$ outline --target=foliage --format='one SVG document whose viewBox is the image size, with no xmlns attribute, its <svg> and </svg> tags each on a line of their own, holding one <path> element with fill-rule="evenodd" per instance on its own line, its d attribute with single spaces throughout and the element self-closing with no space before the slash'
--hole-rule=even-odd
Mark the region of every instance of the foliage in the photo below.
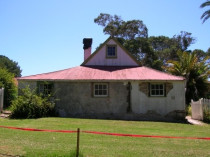
<svg viewBox="0 0 210 157">
<path fill-rule="evenodd" d="M 182 31 L 181 30 L 180 34 L 176 35 L 174 35 L 173 39 L 176 43 L 178 47 L 178 50 L 185 51 L 187 50 L 190 45 L 195 43 L 195 39 L 191 36 L 193 34 L 188 32 Z"/>
<path fill-rule="evenodd" d="M 21 77 L 21 75 L 22 69 L 21 71 L 20 67 L 17 62 L 14 61 L 5 56 L 1 55 L 0 56 L 0 68 L 4 68 L 8 70 L 9 72 L 13 73 L 15 77 Z"/>
<path fill-rule="evenodd" d="M 210 18 L 210 9 L 206 11 L 202 14 L 201 19 L 203 19 L 203 23 L 208 19 Z M 210 7 L 210 1 L 208 0 L 207 1 L 201 4 L 200 8 L 209 7 Z"/>
<path fill-rule="evenodd" d="M 108 34 L 113 37 L 117 37 L 127 39 L 134 39 L 137 37 L 147 37 L 148 35 L 148 31 L 146 25 L 142 22 L 144 21 L 138 20 L 124 21 L 117 15 L 111 16 L 113 15 L 103 13 L 99 13 L 101 14 L 96 18 L 94 20 L 95 23 L 104 27 L 103 32 L 106 34 Z"/>
<path fill-rule="evenodd" d="M 187 115 L 191 116 L 192 114 L 192 109 L 191 105 L 187 105 L 186 108 L 186 115 Z"/>
<path fill-rule="evenodd" d="M 178 54 L 179 61 L 168 61 L 168 66 L 165 67 L 167 71 L 175 75 L 182 76 L 186 78 L 186 103 L 189 104 L 189 102 L 192 100 L 190 99 L 197 100 L 205 95 L 208 90 L 208 84 L 207 79 L 210 73 L 209 65 L 206 61 L 208 58 L 208 56 L 206 57 L 201 61 L 199 61 L 197 56 L 196 53 L 197 52 L 188 53 L 190 52 L 183 52 L 179 51 Z"/>
<path fill-rule="evenodd" d="M 6 70 L 7 69 L 0 68 L 0 88 L 4 88 L 4 108 L 7 107 L 9 107 L 14 99 L 17 97 L 17 86 L 15 84 L 14 75 Z"/>
<path fill-rule="evenodd" d="M 54 108 L 55 104 L 53 100 L 51 99 L 50 95 L 43 97 L 41 95 L 37 95 L 35 91 L 36 90 L 32 90 L 28 87 L 21 89 L 20 93 L 22 94 L 15 100 L 13 102 L 11 106 L 11 112 L 12 110 L 11 118 L 37 118 L 44 117 L 53 116 L 55 115 L 55 111 Z"/>
<path fill-rule="evenodd" d="M 209 123 L 210 123 L 210 108 L 204 108 L 203 113 L 203 121 Z"/>
<path fill-rule="evenodd" d="M 200 49 L 196 49 L 192 51 L 192 52 L 196 54 L 198 58 L 198 61 L 201 61 L 205 59 L 205 57 L 209 56 L 207 53 Z"/>
</svg>

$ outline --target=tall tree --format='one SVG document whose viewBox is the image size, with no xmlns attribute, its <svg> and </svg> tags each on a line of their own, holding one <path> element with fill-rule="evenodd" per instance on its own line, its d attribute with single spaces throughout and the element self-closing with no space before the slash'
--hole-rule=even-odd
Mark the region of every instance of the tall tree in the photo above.
<svg viewBox="0 0 210 157">
<path fill-rule="evenodd" d="M 210 18 L 210 9 L 206 11 L 202 14 L 201 19 L 203 19 L 203 23 L 208 19 Z M 210 0 L 207 0 L 207 1 L 201 4 L 200 8 L 209 7 L 210 7 Z"/>
<path fill-rule="evenodd" d="M 158 57 L 158 61 L 159 59 L 164 67 L 166 65 L 168 60 L 178 60 L 177 51 L 186 51 L 190 45 L 194 43 L 195 39 L 191 36 L 191 33 L 183 31 L 181 31 L 180 34 L 176 35 L 175 35 L 171 38 L 164 36 L 156 36 L 158 37 L 152 36 L 148 38 L 148 39 L 151 46 L 153 50 L 157 55 Z"/>
<path fill-rule="evenodd" d="M 109 34 L 110 36 L 115 37 L 127 39 L 134 39 L 137 37 L 147 37 L 148 35 L 148 30 L 146 26 L 143 22 L 144 21 L 139 20 L 123 21 L 120 16 L 116 15 L 113 16 L 109 14 L 101 13 L 100 14 L 97 18 L 94 19 L 95 24 L 96 23 L 104 27 L 103 31 L 105 34 Z"/>
<path fill-rule="evenodd" d="M 177 43 L 178 50 L 179 49 L 182 51 L 186 51 L 190 45 L 195 43 L 195 38 L 191 36 L 193 34 L 185 31 L 181 31 L 180 34 L 176 35 L 173 36 L 174 41 Z"/>
<path fill-rule="evenodd" d="M 0 68 L 4 68 L 8 70 L 8 72 L 13 73 L 15 77 L 21 77 L 21 74 L 22 70 L 21 70 L 19 65 L 17 64 L 19 63 L 12 60 L 5 56 L 1 55 L 0 56 Z"/>
<path fill-rule="evenodd" d="M 207 58 L 208 54 L 207 53 L 200 49 L 196 49 L 192 51 L 192 52 L 196 54 L 198 58 L 198 61 L 201 61 L 205 59 L 206 56 Z"/>
<path fill-rule="evenodd" d="M 187 105 L 191 100 L 191 99 L 196 100 L 206 95 L 206 93 L 208 90 L 208 83 L 207 79 L 210 74 L 210 70 L 209 65 L 206 61 L 208 58 L 209 57 L 205 57 L 202 61 L 199 61 L 198 56 L 197 58 L 196 52 L 191 52 L 193 53 L 187 52 L 183 52 L 179 51 L 178 54 L 179 61 L 168 61 L 169 65 L 169 66 L 166 67 L 167 71 L 175 75 L 182 76 L 186 78 L 186 101 Z"/>
<path fill-rule="evenodd" d="M 173 59 L 177 58 L 177 54 L 176 53 L 178 49 L 177 46 L 178 45 L 176 41 L 172 38 L 171 38 L 164 36 L 160 36 L 154 37 L 156 36 L 152 36 L 148 38 L 150 44 L 153 50 L 157 55 L 159 61 L 160 60 L 163 66 L 164 65 L 165 65 L 168 60 L 175 60 Z"/>
</svg>

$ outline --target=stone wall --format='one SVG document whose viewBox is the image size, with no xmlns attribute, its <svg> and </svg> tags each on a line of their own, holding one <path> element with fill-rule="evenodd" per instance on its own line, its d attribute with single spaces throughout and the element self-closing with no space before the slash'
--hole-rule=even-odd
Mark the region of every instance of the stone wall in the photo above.
<svg viewBox="0 0 210 157">
<path fill-rule="evenodd" d="M 57 111 L 59 111 L 59 115 L 63 117 L 72 117 L 70 116 L 79 117 L 93 116 L 97 118 L 107 118 L 103 116 L 118 114 L 123 114 L 127 112 L 128 103 L 127 100 L 128 92 L 127 85 L 123 85 L 123 83 L 114 82 L 108 83 L 109 87 L 109 96 L 107 97 L 94 97 L 92 93 L 92 83 L 88 82 L 55 82 L 54 86 L 55 88 L 56 95 L 56 99 L 58 99 L 56 106 Z"/>
<path fill-rule="evenodd" d="M 61 117 L 71 117 L 94 118 L 124 119 L 135 120 L 170 120 L 178 117 L 183 118 L 185 115 L 185 86 L 184 81 L 170 82 L 164 82 L 166 89 L 166 96 L 160 97 L 155 97 L 149 96 L 149 82 L 131 81 L 130 83 L 126 84 L 122 82 L 108 82 L 109 90 L 109 97 L 93 97 L 93 83 L 89 82 L 54 82 L 54 88 L 56 103 L 56 109 Z M 31 81 L 24 81 L 19 83 L 19 88 L 23 88 L 24 86 L 29 85 L 33 89 L 37 88 L 37 82 Z M 131 109 L 128 111 L 129 107 Z"/>
</svg>

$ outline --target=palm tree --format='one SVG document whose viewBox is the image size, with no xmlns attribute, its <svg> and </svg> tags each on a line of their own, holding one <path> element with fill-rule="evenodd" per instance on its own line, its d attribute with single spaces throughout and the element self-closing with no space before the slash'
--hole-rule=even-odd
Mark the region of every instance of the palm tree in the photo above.
<svg viewBox="0 0 210 157">
<path fill-rule="evenodd" d="M 182 51 L 178 52 L 178 61 L 168 61 L 168 62 L 170 66 L 166 67 L 165 67 L 167 71 L 175 75 L 182 76 L 186 78 L 186 102 L 187 104 L 192 100 L 190 99 L 197 100 L 200 98 L 205 96 L 208 88 L 208 77 L 210 73 L 210 70 L 209 63 L 207 63 L 208 56 L 201 61 L 199 61 L 198 56 L 197 58 L 196 52 L 188 53 L 190 52 L 180 52 Z"/>
<path fill-rule="evenodd" d="M 210 19 L 210 10 L 205 11 L 202 15 L 201 18 L 202 20 L 203 18 L 203 24 L 209 17 Z M 202 3 L 200 7 L 203 8 L 207 6 L 209 6 L 210 8 L 210 0 L 205 1 L 207 2 Z"/>
</svg>

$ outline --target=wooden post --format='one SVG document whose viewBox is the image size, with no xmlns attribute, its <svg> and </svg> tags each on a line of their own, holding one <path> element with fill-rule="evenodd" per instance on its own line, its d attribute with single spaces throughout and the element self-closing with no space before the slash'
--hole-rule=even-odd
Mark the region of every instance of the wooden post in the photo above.
<svg viewBox="0 0 210 157">
<path fill-rule="evenodd" d="M 76 153 L 76 157 L 79 157 L 79 145 L 80 133 L 80 129 L 78 127 L 77 132 L 77 144 Z"/>
</svg>

